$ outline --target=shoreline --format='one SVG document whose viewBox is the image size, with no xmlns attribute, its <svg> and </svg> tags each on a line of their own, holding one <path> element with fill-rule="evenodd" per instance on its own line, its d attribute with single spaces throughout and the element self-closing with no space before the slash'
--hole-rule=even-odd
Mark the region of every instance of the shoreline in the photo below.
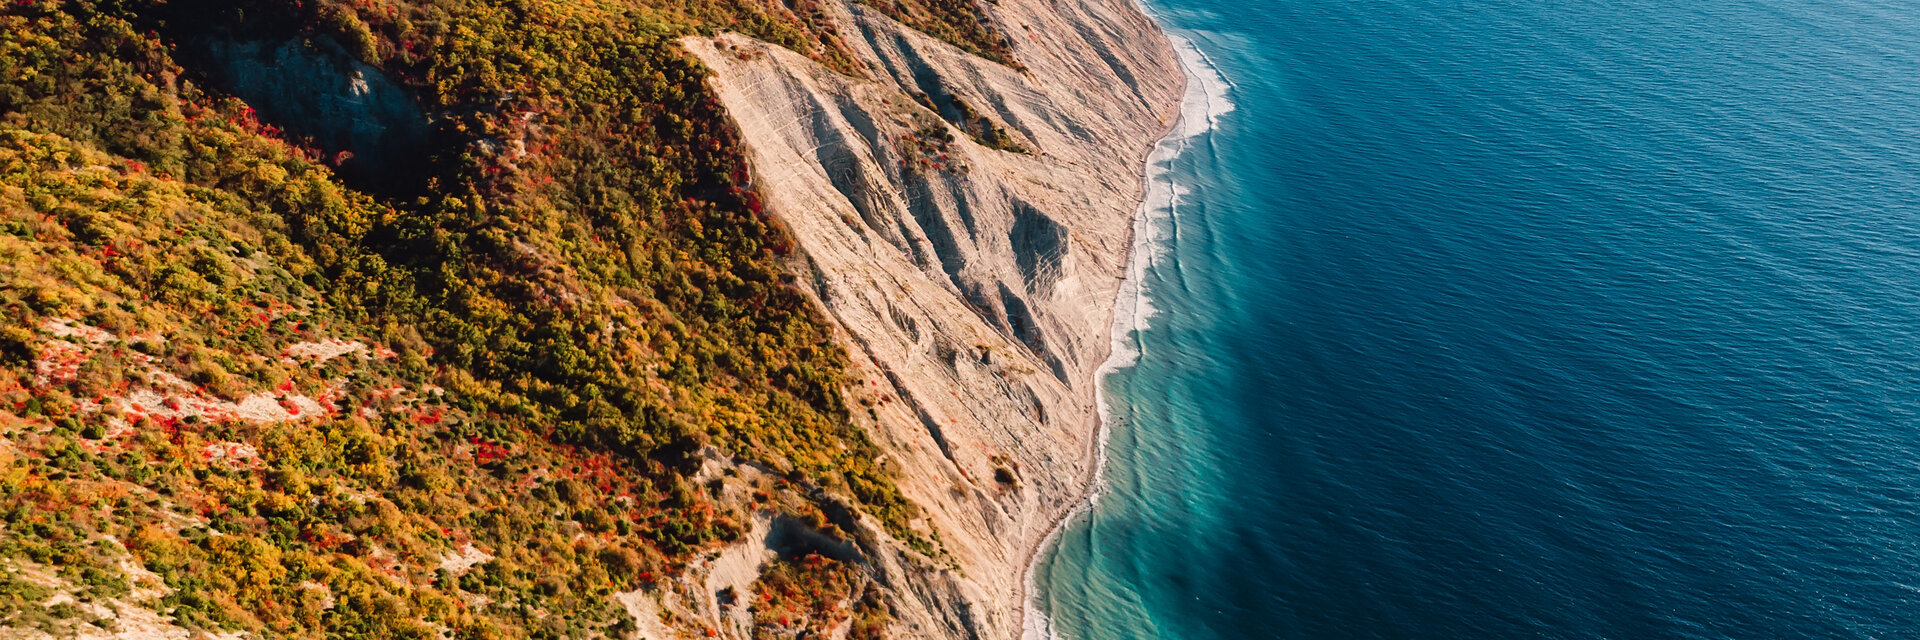
<svg viewBox="0 0 1920 640">
<path fill-rule="evenodd" d="M 1155 312 L 1144 290 L 1143 276 L 1165 246 L 1152 225 L 1171 216 L 1184 189 L 1164 178 L 1170 171 L 1168 165 L 1188 149 L 1191 140 L 1214 129 L 1220 117 L 1234 109 L 1225 92 L 1232 87 L 1208 57 L 1189 39 L 1171 32 L 1143 0 L 1136 0 L 1136 7 L 1157 26 L 1177 60 L 1184 77 L 1181 97 L 1170 123 L 1140 161 L 1142 192 L 1132 222 L 1121 284 L 1116 291 L 1109 329 L 1109 353 L 1092 377 L 1097 426 L 1089 452 L 1094 463 L 1078 494 L 1058 517 L 1053 518 L 1044 536 L 1027 552 L 1022 573 L 1021 640 L 1058 640 L 1050 619 L 1039 607 L 1038 571 L 1042 561 L 1050 556 L 1068 526 L 1089 515 L 1105 491 L 1103 482 L 1107 464 L 1107 442 L 1114 421 L 1103 384 L 1110 375 L 1133 365 L 1141 354 L 1137 346 L 1129 343 Z"/>
</svg>

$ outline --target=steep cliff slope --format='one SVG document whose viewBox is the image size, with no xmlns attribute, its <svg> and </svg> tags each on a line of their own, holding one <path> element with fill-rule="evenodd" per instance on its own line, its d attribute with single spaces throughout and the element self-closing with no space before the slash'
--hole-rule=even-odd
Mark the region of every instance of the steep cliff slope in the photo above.
<svg viewBox="0 0 1920 640">
<path fill-rule="evenodd" d="M 842 330 L 855 374 L 866 381 L 856 394 L 909 498 L 925 509 L 914 526 L 940 541 L 939 567 L 878 552 L 876 563 L 906 596 L 900 606 L 914 635 L 1007 638 L 1020 634 L 1024 568 L 1042 538 L 1087 488 L 1098 425 L 1092 376 L 1109 351 L 1108 328 L 1140 191 L 1139 168 L 1150 145 L 1168 126 L 1185 79 L 1164 38 L 1135 7 L 1119 0 L 1064 2 L 1005 0 L 989 8 L 992 21 L 1014 35 L 1010 49 L 1021 70 L 982 59 L 912 30 L 861 4 L 828 4 L 868 78 L 837 74 L 790 52 L 733 35 L 682 41 L 715 71 L 714 86 L 741 133 L 769 208 L 790 226 L 809 262 L 809 287 Z"/>
<path fill-rule="evenodd" d="M 586 638 L 607 637 L 1009 637 L 1019 632 L 1021 568 L 1042 534 L 1083 489 L 1096 427 L 1090 392 L 1132 210 L 1139 154 L 1159 131 L 1180 81 L 1160 40 L 1136 9 L 1117 2 L 903 0 L 854 5 L 796 0 L 23 0 L 0 7 L 0 588 L 0 637 Z"/>
</svg>

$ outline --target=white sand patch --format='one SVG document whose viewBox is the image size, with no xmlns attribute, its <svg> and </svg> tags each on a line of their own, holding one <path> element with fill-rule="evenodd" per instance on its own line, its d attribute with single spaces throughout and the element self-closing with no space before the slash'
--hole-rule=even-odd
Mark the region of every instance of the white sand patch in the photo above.
<svg viewBox="0 0 1920 640">
<path fill-rule="evenodd" d="M 303 395 L 289 394 L 277 397 L 271 394 L 257 393 L 248 396 L 235 405 L 233 413 L 236 418 L 257 422 L 284 422 L 316 418 L 324 415 L 325 410 L 318 402 Z"/>
<path fill-rule="evenodd" d="M 277 395 L 262 393 L 251 394 L 237 403 L 221 400 L 202 393 L 179 393 L 163 394 L 152 389 L 135 389 L 119 400 L 121 409 L 128 415 L 167 419 L 199 418 L 203 420 L 218 421 L 238 419 L 261 423 L 302 421 L 323 417 L 330 411 L 327 405 L 307 396 L 296 394 Z"/>
<path fill-rule="evenodd" d="M 48 320 L 41 325 L 42 329 L 55 336 L 63 338 L 76 338 L 99 345 L 118 341 L 117 337 L 113 334 L 102 329 L 81 323 L 69 318 L 56 318 Z"/>
<path fill-rule="evenodd" d="M 329 586 L 315 581 L 308 580 L 303 582 L 298 585 L 302 590 L 317 592 L 320 594 L 321 599 L 319 603 L 319 608 L 323 610 L 330 609 L 336 604 L 336 600 L 332 594 Z"/>
<path fill-rule="evenodd" d="M 288 346 L 285 352 L 289 358 L 311 359 L 315 366 L 337 357 L 355 353 L 364 354 L 369 353 L 369 348 L 362 342 L 331 339 L 315 342 L 301 342 Z"/>
<path fill-rule="evenodd" d="M 674 637 L 669 631 L 661 619 L 659 604 L 649 592 L 642 590 L 636 590 L 629 592 L 621 592 L 613 594 L 612 599 L 626 610 L 636 623 L 637 637 L 648 640 L 661 640 Z"/>
<path fill-rule="evenodd" d="M 79 366 L 90 356 L 91 350 L 65 341 L 47 341 L 43 346 L 38 357 L 33 362 L 36 385 L 41 386 L 70 382 L 76 378 Z"/>
<path fill-rule="evenodd" d="M 235 442 L 216 442 L 204 446 L 201 452 L 203 460 L 222 463 L 232 467 L 245 467 L 256 463 L 259 458 L 258 450 L 251 445 Z"/>
<path fill-rule="evenodd" d="M 457 575 L 463 574 L 478 565 L 491 560 L 494 556 L 479 549 L 469 542 L 458 549 L 447 553 L 442 559 L 438 566 L 452 574 Z"/>
<path fill-rule="evenodd" d="M 146 377 L 149 384 L 156 387 L 184 391 L 194 391 L 198 387 L 169 372 L 155 368 L 148 371 Z"/>
<path fill-rule="evenodd" d="M 188 417 L 217 420 L 229 417 L 233 411 L 231 404 L 200 395 L 163 394 L 152 389 L 135 389 L 120 399 L 122 411 L 129 415 L 182 419 Z"/>
</svg>

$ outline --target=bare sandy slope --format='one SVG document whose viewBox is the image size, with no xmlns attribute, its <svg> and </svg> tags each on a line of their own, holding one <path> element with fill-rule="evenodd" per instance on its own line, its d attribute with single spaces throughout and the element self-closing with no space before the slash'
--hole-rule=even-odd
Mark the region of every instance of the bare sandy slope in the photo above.
<svg viewBox="0 0 1920 640">
<path fill-rule="evenodd" d="M 801 55 L 736 36 L 686 39 L 683 44 L 715 70 L 715 87 L 742 133 L 768 206 L 793 229 L 807 258 L 805 283 L 837 323 L 863 386 L 854 404 L 925 516 L 915 525 L 943 549 L 929 558 L 882 536 L 864 542 L 864 555 L 898 602 L 899 637 L 1011 638 L 1020 635 L 1024 603 L 1022 571 L 1042 536 L 1084 494 L 1095 456 L 1094 372 L 1107 355 L 1112 305 L 1128 251 L 1144 155 L 1174 117 L 1184 77 L 1165 39 L 1129 0 L 1005 0 L 985 5 L 1010 34 L 1026 73 L 980 59 L 906 28 L 863 6 L 835 1 L 825 3 L 871 77 L 853 78 L 827 70 Z M 985 149 L 954 128 L 952 145 L 929 147 L 909 135 L 948 125 L 908 92 L 950 109 L 955 97 L 1009 132 L 1030 154 Z"/>
</svg>

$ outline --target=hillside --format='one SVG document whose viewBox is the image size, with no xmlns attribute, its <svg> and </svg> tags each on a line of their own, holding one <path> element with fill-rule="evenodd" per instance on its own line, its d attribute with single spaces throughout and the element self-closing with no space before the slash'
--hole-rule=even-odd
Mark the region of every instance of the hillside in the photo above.
<svg viewBox="0 0 1920 640">
<path fill-rule="evenodd" d="M 890 545 L 921 571 L 960 566 L 936 521 L 901 489 L 901 457 L 874 434 L 889 393 L 875 388 L 807 277 L 817 265 L 764 194 L 735 122 L 683 41 L 731 31 L 775 46 L 851 83 L 889 76 L 854 35 L 841 3 L 672 0 L 19 1 L 0 11 L 0 528 L 0 635 L 493 638 L 901 635 L 902 579 L 873 565 Z M 1013 75 L 1027 71 L 1003 25 L 970 0 L 900 0 L 869 8 Z M 1032 139 L 953 95 L 918 92 L 930 144 L 953 145 L 948 126 L 998 154 L 1033 156 Z M 732 561 L 738 588 L 700 593 Z M 738 629 L 715 623 L 723 606 Z"/>
</svg>

